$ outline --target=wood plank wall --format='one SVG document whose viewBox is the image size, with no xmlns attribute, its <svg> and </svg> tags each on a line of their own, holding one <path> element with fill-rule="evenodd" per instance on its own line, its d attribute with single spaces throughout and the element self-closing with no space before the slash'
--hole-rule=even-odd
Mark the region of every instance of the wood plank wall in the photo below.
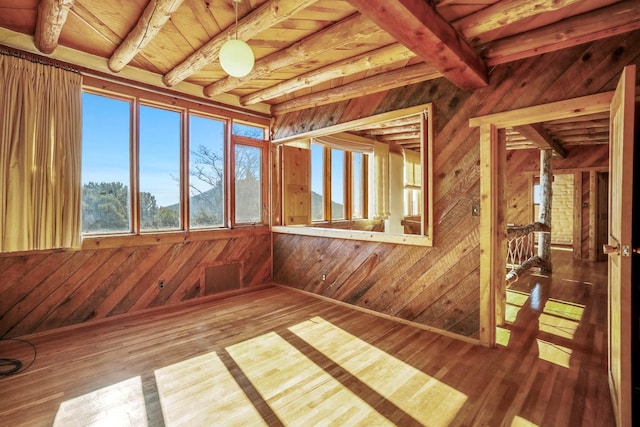
<svg viewBox="0 0 640 427">
<path fill-rule="evenodd" d="M 271 237 L 267 227 L 261 232 L 241 234 L 237 237 L 215 238 L 215 232 L 209 232 L 211 238 L 207 240 L 113 247 L 75 251 L 51 251 L 20 255 L 0 254 L 0 337 L 13 337 L 146 309 L 204 297 L 201 282 L 202 267 L 222 262 L 240 262 L 243 266 L 242 287 L 248 287 L 269 282 L 271 278 Z M 164 283 L 163 289 L 158 286 L 161 279 Z"/>
<path fill-rule="evenodd" d="M 416 84 L 347 101 L 282 115 L 274 120 L 274 138 L 280 138 L 383 112 L 430 102 L 434 102 L 434 247 L 428 248 L 281 234 L 274 234 L 274 279 L 278 282 L 391 315 L 467 336 L 477 337 L 479 325 L 479 219 L 471 215 L 471 204 L 479 199 L 479 130 L 468 128 L 468 119 L 472 117 L 612 90 L 625 64 L 640 62 L 640 31 L 607 39 L 493 68 L 490 73 L 490 86 L 471 93 L 462 91 L 443 79 Z"/>
</svg>

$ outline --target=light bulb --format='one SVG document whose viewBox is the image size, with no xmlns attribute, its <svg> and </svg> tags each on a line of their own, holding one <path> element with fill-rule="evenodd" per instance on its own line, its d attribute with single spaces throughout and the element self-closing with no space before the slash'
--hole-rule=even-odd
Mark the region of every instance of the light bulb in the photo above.
<svg viewBox="0 0 640 427">
<path fill-rule="evenodd" d="M 248 44 L 242 40 L 236 39 L 230 39 L 224 43 L 220 50 L 219 55 L 220 64 L 224 71 L 228 74 L 235 77 L 245 77 L 252 69 L 255 62 L 255 58 L 252 50 Z"/>
</svg>

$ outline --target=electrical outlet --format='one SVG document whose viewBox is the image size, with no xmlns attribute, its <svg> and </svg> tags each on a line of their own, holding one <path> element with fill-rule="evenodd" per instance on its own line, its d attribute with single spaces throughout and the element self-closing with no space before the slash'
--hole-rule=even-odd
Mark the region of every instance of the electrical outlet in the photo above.
<svg viewBox="0 0 640 427">
<path fill-rule="evenodd" d="M 471 212 L 472 216 L 479 216 L 480 214 L 480 207 L 479 202 L 473 202 L 471 208 Z"/>
<path fill-rule="evenodd" d="M 159 289 L 163 289 L 165 284 L 164 281 L 165 280 L 160 280 L 159 279 L 158 284 Z"/>
</svg>

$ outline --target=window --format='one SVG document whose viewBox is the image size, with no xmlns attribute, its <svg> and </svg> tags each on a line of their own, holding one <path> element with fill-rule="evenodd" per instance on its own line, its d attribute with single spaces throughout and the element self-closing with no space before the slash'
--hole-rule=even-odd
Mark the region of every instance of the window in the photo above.
<svg viewBox="0 0 640 427">
<path fill-rule="evenodd" d="M 173 229 L 180 229 L 180 186 L 181 120 L 179 112 L 149 106 L 141 105 L 139 109 L 139 162 L 140 230 L 147 231 Z"/>
<path fill-rule="evenodd" d="M 351 217 L 355 219 L 367 218 L 366 203 L 367 198 L 365 198 L 366 191 L 366 187 L 365 185 L 367 180 L 366 155 L 358 152 L 351 153 L 352 160 L 351 165 L 352 174 L 351 179 Z"/>
<path fill-rule="evenodd" d="M 330 177 L 331 187 L 331 220 L 345 219 L 345 187 L 346 183 L 345 176 L 345 159 L 346 155 L 344 150 L 335 149 L 331 149 L 330 155 L 331 163 L 331 173 Z"/>
<path fill-rule="evenodd" d="M 316 143 L 311 143 L 309 152 L 311 173 L 311 220 L 316 222 L 323 221 L 333 221 L 363 219 L 367 217 L 367 187 L 368 155 L 358 152 L 352 152 L 347 150 L 332 148 Z M 330 183 L 329 189 L 325 189 L 325 183 Z M 328 171 L 326 165 L 330 165 Z"/>
<path fill-rule="evenodd" d="M 325 170 L 324 161 L 324 147 L 318 144 L 310 144 L 311 166 L 311 221 L 322 221 L 325 219 L 324 198 L 324 185 L 325 179 L 324 168 Z"/>
<path fill-rule="evenodd" d="M 225 193 L 224 160 L 225 134 L 226 124 L 224 120 L 194 115 L 189 115 L 190 150 L 189 165 L 189 184 L 190 224 L 191 228 L 202 228 L 221 227 L 225 225 L 224 208 Z"/>
<path fill-rule="evenodd" d="M 82 185 L 82 233 L 104 233 L 127 232 L 131 230 L 130 141 L 131 129 L 131 100 L 111 98 L 83 92 L 82 101 L 83 114 Z"/>
<path fill-rule="evenodd" d="M 235 194 L 236 196 L 235 203 L 236 208 L 235 217 L 235 223 L 256 223 L 261 222 L 262 202 L 262 179 L 261 175 L 262 151 L 259 147 L 235 144 L 234 162 L 235 174 Z"/>
<path fill-rule="evenodd" d="M 263 224 L 263 205 L 266 198 L 265 178 L 266 127 L 209 114 L 202 110 L 191 110 L 191 103 L 186 101 L 164 105 L 156 100 L 150 101 L 133 96 L 127 97 L 88 90 L 83 93 L 83 147 L 82 170 L 83 196 L 82 229 L 84 234 L 139 233 L 207 229 L 246 224 Z M 138 131 L 134 132 L 132 123 L 138 123 Z"/>
</svg>

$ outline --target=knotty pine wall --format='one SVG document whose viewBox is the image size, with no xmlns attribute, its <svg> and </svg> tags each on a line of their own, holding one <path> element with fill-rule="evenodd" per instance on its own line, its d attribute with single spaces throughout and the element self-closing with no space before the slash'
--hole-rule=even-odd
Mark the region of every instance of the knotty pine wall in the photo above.
<svg viewBox="0 0 640 427">
<path fill-rule="evenodd" d="M 280 283 L 440 329 L 472 337 L 478 337 L 479 321 L 479 218 L 471 215 L 471 203 L 479 200 L 479 130 L 468 126 L 468 118 L 575 97 L 613 90 L 624 65 L 640 62 L 640 31 L 631 33 L 495 67 L 490 70 L 490 85 L 473 93 L 463 91 L 442 79 L 407 86 L 350 100 L 286 114 L 275 118 L 273 131 L 276 139 L 388 111 L 430 102 L 434 103 L 434 247 L 428 248 L 283 234 L 274 234 L 274 280 Z M 326 281 L 321 280 L 321 274 L 326 274 Z"/>
<path fill-rule="evenodd" d="M 165 305 L 174 304 L 203 297 L 201 279 L 202 267 L 228 262 L 242 262 L 242 287 L 249 287 L 269 282 L 271 278 L 271 237 L 268 227 L 245 231 L 225 231 L 191 233 L 191 237 L 164 235 L 109 238 L 88 241 L 80 251 L 47 251 L 16 254 L 0 254 L 0 336 L 13 337 Z M 158 280 L 164 280 L 164 289 L 159 289 Z"/>
</svg>

